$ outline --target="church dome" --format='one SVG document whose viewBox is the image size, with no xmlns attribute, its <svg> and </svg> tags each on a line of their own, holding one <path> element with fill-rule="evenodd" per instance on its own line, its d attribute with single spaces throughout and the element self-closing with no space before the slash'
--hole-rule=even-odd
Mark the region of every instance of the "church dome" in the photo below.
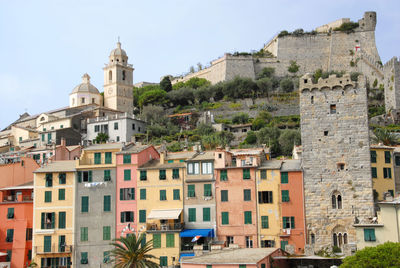
<svg viewBox="0 0 400 268">
<path fill-rule="evenodd" d="M 83 92 L 87 92 L 97 94 L 99 94 L 99 92 L 97 88 L 90 83 L 90 77 L 86 72 L 82 77 L 82 83 L 76 86 L 73 90 L 71 94 L 74 93 Z"/>
<path fill-rule="evenodd" d="M 117 48 L 115 48 L 115 49 L 111 51 L 110 56 L 110 57 L 114 57 L 118 56 L 127 57 L 126 51 L 121 48 L 121 44 L 119 41 L 117 44 Z"/>
</svg>

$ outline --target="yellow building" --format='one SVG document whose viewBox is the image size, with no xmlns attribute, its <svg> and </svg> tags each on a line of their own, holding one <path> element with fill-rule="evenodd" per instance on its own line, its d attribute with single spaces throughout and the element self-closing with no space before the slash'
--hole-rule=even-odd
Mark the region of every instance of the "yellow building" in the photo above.
<svg viewBox="0 0 400 268">
<path fill-rule="evenodd" d="M 146 232 L 147 240 L 153 239 L 153 249 L 151 253 L 159 259 L 160 266 L 179 265 L 180 249 L 181 245 L 179 233 L 183 230 L 184 225 L 183 204 L 184 193 L 183 192 L 183 185 L 185 170 L 185 159 L 194 154 L 193 152 L 173 153 L 168 153 L 164 152 L 160 154 L 160 159 L 155 159 L 138 168 L 138 179 L 137 183 L 138 193 L 137 206 L 139 218 L 138 223 L 138 232 Z"/>
<path fill-rule="evenodd" d="M 258 217 L 257 222 L 259 247 L 279 247 L 281 223 L 281 217 L 280 196 L 279 192 L 281 179 L 280 172 L 282 161 L 276 160 L 264 161 L 257 170 L 256 183 L 257 195 L 258 199 L 257 206 L 257 213 Z"/>
<path fill-rule="evenodd" d="M 34 173 L 34 203 L 33 226 L 33 246 L 32 250 L 33 256 L 33 261 L 37 263 L 40 267 L 62 267 L 67 267 L 73 262 L 74 254 L 74 234 L 75 176 L 75 161 L 57 161 L 48 164 L 38 169 Z"/>
<path fill-rule="evenodd" d="M 384 193 L 389 192 L 393 197 L 395 190 L 395 180 L 393 166 L 393 153 L 394 147 L 391 147 L 383 145 L 371 145 L 371 172 L 373 181 L 374 199 L 375 201 L 379 201 L 384 200 Z"/>
</svg>

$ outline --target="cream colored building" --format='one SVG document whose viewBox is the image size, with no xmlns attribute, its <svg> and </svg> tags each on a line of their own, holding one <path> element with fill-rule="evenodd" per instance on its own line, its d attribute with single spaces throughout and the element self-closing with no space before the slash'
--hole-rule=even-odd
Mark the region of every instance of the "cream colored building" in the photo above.
<svg viewBox="0 0 400 268">
<path fill-rule="evenodd" d="M 100 106 L 102 103 L 102 97 L 99 92 L 97 88 L 90 83 L 90 77 L 86 72 L 82 77 L 82 83 L 76 86 L 73 90 L 70 95 L 70 107 L 75 107 L 88 104 L 97 104 Z"/>
</svg>

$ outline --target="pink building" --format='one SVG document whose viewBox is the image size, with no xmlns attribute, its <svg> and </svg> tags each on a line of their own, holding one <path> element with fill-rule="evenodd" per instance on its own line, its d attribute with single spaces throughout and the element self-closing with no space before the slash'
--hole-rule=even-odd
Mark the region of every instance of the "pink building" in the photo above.
<svg viewBox="0 0 400 268">
<path fill-rule="evenodd" d="M 117 159 L 116 178 L 116 198 L 117 196 L 116 205 L 116 238 L 133 232 L 137 233 L 137 222 L 138 218 L 137 207 L 137 200 L 140 195 L 137 191 L 138 167 L 153 159 L 159 159 L 160 155 L 153 146 L 145 145 L 131 146 L 124 150 L 116 154 Z"/>
<path fill-rule="evenodd" d="M 225 241 L 225 247 L 234 244 L 242 248 L 252 248 L 258 246 L 257 233 L 257 222 L 256 187 L 255 181 L 256 171 L 262 160 L 265 160 L 265 153 L 263 148 L 253 148 L 255 149 L 219 150 L 215 150 L 215 160 L 216 180 L 217 236 L 219 241 Z"/>
</svg>

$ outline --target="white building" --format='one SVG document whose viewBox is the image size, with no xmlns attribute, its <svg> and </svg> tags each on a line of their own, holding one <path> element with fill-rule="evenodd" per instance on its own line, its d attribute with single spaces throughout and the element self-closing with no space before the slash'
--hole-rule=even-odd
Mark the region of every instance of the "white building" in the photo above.
<svg viewBox="0 0 400 268">
<path fill-rule="evenodd" d="M 76 86 L 70 94 L 70 107 L 75 107 L 90 104 L 96 104 L 100 106 L 102 105 L 102 97 L 99 92 L 97 88 L 90 83 L 90 77 L 86 72 L 82 77 L 82 83 Z"/>
</svg>

